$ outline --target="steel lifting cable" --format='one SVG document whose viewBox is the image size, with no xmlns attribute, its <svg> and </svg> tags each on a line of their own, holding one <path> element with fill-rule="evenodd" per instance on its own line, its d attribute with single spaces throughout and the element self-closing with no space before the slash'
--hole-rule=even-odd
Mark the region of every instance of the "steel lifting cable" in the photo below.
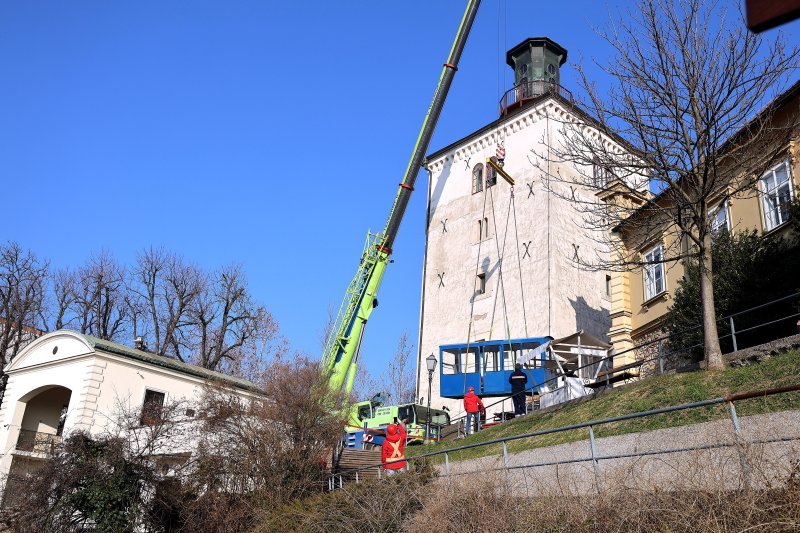
<svg viewBox="0 0 800 533">
<path fill-rule="evenodd" d="M 513 188 L 512 186 L 511 203 L 513 208 L 514 220 L 515 238 L 517 251 L 520 291 L 522 302 L 523 321 L 525 336 L 525 338 L 529 338 L 527 326 L 527 322 L 524 291 L 524 285 L 522 279 L 521 257 L 516 216 L 516 212 L 515 197 L 513 193 Z"/>
<path fill-rule="evenodd" d="M 483 239 L 483 235 L 484 229 L 483 224 L 485 220 L 486 208 L 486 195 L 484 190 L 484 200 L 482 213 L 479 225 L 478 246 L 475 272 L 473 280 L 473 295 L 471 299 L 469 322 L 468 322 L 467 345 L 465 355 L 468 357 L 471 340 L 475 301 L 475 292 L 481 257 L 481 250 Z M 464 372 L 463 389 L 466 393 L 467 364 L 468 360 L 464 360 Z M 478 362 L 476 353 L 476 360 L 475 365 L 477 369 Z M 481 183 L 484 183 L 482 173 L 481 178 Z M 459 359 L 459 367 L 461 362 Z M 475 177 L 471 175 L 473 179 Z M 485 166 L 482 162 L 481 164 Z"/>
<path fill-rule="evenodd" d="M 507 239 L 510 215 L 511 207 L 511 203 L 509 203 L 509 208 L 507 213 L 506 224 L 503 239 L 503 254 L 501 254 L 500 249 L 499 239 L 495 238 L 498 258 L 499 292 L 502 298 L 506 338 L 507 338 L 510 348 L 511 344 L 511 340 L 506 301 L 504 292 L 503 271 L 502 267 L 503 261 L 503 256 Z M 493 327 L 498 293 L 495 293 L 491 320 L 490 325 L 490 339 Z M 493 224 L 497 229 L 494 204 L 493 199 L 493 194 L 490 189 Z M 513 199 L 513 185 L 510 192 Z"/>
</svg>

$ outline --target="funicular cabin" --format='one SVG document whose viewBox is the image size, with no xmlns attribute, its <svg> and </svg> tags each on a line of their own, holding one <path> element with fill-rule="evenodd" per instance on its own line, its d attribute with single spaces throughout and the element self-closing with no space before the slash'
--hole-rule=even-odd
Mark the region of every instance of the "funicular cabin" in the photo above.
<svg viewBox="0 0 800 533">
<path fill-rule="evenodd" d="M 534 388 L 552 377 L 551 371 L 545 363 L 548 356 L 546 348 L 553 337 L 539 337 L 535 338 L 504 340 L 493 340 L 464 344 L 440 345 L 440 395 L 447 398 L 462 399 L 470 386 L 475 388 L 476 394 L 489 397 L 496 396 L 507 396 L 511 394 L 510 376 L 517 363 L 523 364 L 523 370 L 528 376 L 528 386 Z"/>
</svg>

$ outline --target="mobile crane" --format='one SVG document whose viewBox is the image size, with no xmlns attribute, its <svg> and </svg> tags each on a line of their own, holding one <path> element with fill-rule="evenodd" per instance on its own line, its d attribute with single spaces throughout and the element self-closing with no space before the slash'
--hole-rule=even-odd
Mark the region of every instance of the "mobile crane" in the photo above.
<svg viewBox="0 0 800 533">
<path fill-rule="evenodd" d="M 358 359 L 367 321 L 377 304 L 377 294 L 392 252 L 392 247 L 424 159 L 431 138 L 459 63 L 460 58 L 480 4 L 480 0 L 469 0 L 447 60 L 442 69 L 432 102 L 425 117 L 402 180 L 400 184 L 384 230 L 378 234 L 368 233 L 358 270 L 349 285 L 324 349 L 321 366 L 329 377 L 329 386 L 332 391 L 350 395 L 356 375 Z M 365 405 L 369 407 L 369 417 L 376 422 L 373 409 L 381 402 L 374 401 L 358 403 L 351 416 L 350 425 L 363 426 Z M 388 409 L 392 413 L 398 409 Z M 357 416 L 360 410 L 363 417 Z"/>
</svg>

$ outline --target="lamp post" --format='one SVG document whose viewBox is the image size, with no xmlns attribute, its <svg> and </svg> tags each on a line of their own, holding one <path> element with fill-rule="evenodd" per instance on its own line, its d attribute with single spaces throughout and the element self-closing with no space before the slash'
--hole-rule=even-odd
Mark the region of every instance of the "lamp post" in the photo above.
<svg viewBox="0 0 800 533">
<path fill-rule="evenodd" d="M 435 368 L 436 368 L 437 360 L 433 354 L 431 353 L 426 359 L 429 381 L 427 411 L 427 417 L 426 432 L 424 442 L 426 444 L 430 442 L 430 436 L 431 414 L 430 410 L 431 400 L 432 379 Z"/>
</svg>

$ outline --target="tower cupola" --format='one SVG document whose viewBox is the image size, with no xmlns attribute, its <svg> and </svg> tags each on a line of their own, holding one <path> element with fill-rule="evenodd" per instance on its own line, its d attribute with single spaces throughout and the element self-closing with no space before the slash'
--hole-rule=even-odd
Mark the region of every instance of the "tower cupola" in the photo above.
<svg viewBox="0 0 800 533">
<path fill-rule="evenodd" d="M 572 96 L 560 86 L 560 67 L 567 61 L 567 50 L 547 37 L 536 37 L 526 39 L 509 50 L 506 55 L 507 64 L 514 70 L 514 88 L 508 91 L 501 102 L 501 113 L 507 112 L 511 107 L 523 105 L 525 101 L 546 93 L 554 93 Z"/>
<path fill-rule="evenodd" d="M 507 64 L 514 69 L 514 85 L 519 85 L 528 81 L 542 81 L 560 85 L 560 68 L 567 60 L 567 50 L 547 37 L 538 37 L 536 38 L 528 38 L 508 51 L 506 56 Z"/>
</svg>

